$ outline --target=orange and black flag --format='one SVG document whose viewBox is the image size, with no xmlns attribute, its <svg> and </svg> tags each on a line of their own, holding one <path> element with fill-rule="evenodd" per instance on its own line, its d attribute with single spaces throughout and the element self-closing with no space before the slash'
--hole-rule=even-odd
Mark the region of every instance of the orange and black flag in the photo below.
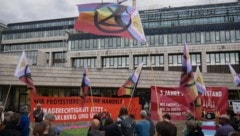
<svg viewBox="0 0 240 136">
<path fill-rule="evenodd" d="M 143 64 L 142 62 L 132 74 L 126 82 L 122 85 L 117 92 L 118 97 L 119 96 L 128 95 L 132 96 L 132 95 L 134 92 L 137 86 L 138 82 L 140 78 L 142 68 Z"/>
<path fill-rule="evenodd" d="M 31 73 L 30 68 L 28 64 L 28 62 L 24 49 L 22 53 L 22 54 L 19 60 L 16 68 L 15 73 L 14 75 L 21 81 L 26 84 L 28 89 L 32 91 L 31 94 L 32 92 L 35 96 L 36 94 L 36 90 L 35 86 L 31 77 Z"/>
<path fill-rule="evenodd" d="M 84 99 L 85 99 L 86 95 L 87 96 L 90 89 L 90 86 L 91 82 L 87 75 L 88 72 L 87 67 L 84 67 L 83 71 L 83 75 L 82 80 L 80 91 L 80 97 Z"/>
<path fill-rule="evenodd" d="M 82 4 L 78 5 L 79 16 L 76 22 L 75 21 L 74 29 L 78 31 L 86 32 L 91 33 L 97 35 L 102 35 L 115 36 L 127 38 L 136 40 L 140 42 L 146 42 L 146 40 L 141 21 L 139 13 L 136 9 L 128 6 L 122 5 L 115 3 L 91 3 L 87 4 Z"/>
</svg>

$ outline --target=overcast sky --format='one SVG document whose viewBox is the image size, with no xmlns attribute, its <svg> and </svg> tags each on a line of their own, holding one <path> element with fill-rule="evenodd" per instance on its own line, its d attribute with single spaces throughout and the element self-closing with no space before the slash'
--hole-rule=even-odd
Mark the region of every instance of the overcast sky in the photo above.
<svg viewBox="0 0 240 136">
<path fill-rule="evenodd" d="M 50 19 L 62 18 L 67 17 L 73 17 L 78 16 L 78 13 L 76 5 L 78 4 L 96 2 L 115 2 L 118 0 L 0 0 L 0 21 L 6 23 L 26 22 L 31 21 Z M 162 7 L 168 7 L 169 5 L 173 7 L 179 6 L 190 5 L 203 4 L 225 2 L 238 1 L 236 0 L 136 0 L 137 2 L 137 9 L 153 8 Z M 131 5 L 132 1 L 133 0 L 129 0 L 123 3 L 126 5 Z"/>
</svg>

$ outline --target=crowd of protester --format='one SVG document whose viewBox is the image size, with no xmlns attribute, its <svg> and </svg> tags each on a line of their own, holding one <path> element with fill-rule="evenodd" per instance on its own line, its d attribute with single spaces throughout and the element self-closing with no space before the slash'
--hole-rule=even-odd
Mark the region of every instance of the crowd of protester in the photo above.
<svg viewBox="0 0 240 136">
<path fill-rule="evenodd" d="M 202 129 L 201 122 L 194 118 L 194 117 L 190 110 L 186 110 L 186 114 L 185 129 L 178 131 L 175 123 L 171 119 L 171 115 L 167 113 L 163 113 L 159 108 L 158 113 L 159 120 L 157 122 L 153 122 L 151 118 L 151 114 L 149 111 L 143 110 L 139 113 L 140 117 L 140 120 L 135 120 L 134 114 L 129 114 L 127 107 L 123 106 L 120 109 L 117 119 L 115 120 L 111 117 L 111 113 L 106 112 L 102 112 L 95 115 L 88 130 L 87 136 L 175 136 L 179 135 L 188 136 L 204 136 Z M 4 113 L 4 107 L 0 105 L 0 136 L 31 136 L 29 135 L 38 136 L 58 136 L 59 134 L 56 127 L 53 124 L 55 117 L 52 113 L 44 113 L 41 107 L 41 104 L 37 104 L 37 108 L 32 112 L 35 122 L 32 126 L 32 131 L 30 131 L 30 114 L 27 106 L 22 106 L 18 112 L 14 112 L 10 111 Z M 225 114 L 220 115 L 216 115 L 215 124 L 216 131 L 214 136 L 240 136 L 240 123 L 239 119 L 236 115 L 232 110 L 227 110 Z M 177 133 L 182 132 L 181 134 Z"/>
<path fill-rule="evenodd" d="M 158 112 L 159 120 L 154 123 L 151 119 L 151 112 L 143 110 L 139 113 L 141 120 L 135 120 L 134 116 L 128 113 L 127 107 L 121 107 L 118 117 L 115 121 L 112 119 L 110 113 L 106 112 L 100 113 L 95 115 L 91 125 L 88 131 L 88 136 L 175 136 L 179 135 L 186 136 L 204 136 L 202 129 L 201 122 L 195 118 L 190 110 L 186 110 L 186 116 L 185 127 L 182 131 L 178 131 L 175 123 L 171 119 L 171 115 L 167 113 L 162 113 L 161 109 Z M 240 132 L 239 127 L 240 126 L 239 121 L 236 117 L 232 110 L 228 110 L 225 114 L 216 116 L 215 123 L 215 134 L 212 136 L 240 136 Z M 177 133 L 181 132 L 181 134 Z"/>
<path fill-rule="evenodd" d="M 8 111 L 9 112 L 4 112 L 4 106 L 0 106 L 0 136 L 58 136 L 59 134 L 56 127 L 53 124 L 55 117 L 53 114 L 49 113 L 44 113 L 42 109 L 41 108 L 41 104 L 37 104 L 37 108 L 33 112 L 34 120 L 35 120 L 34 124 L 30 127 L 30 114 L 28 106 L 22 106 L 18 112 Z M 32 132 L 30 129 L 32 126 Z"/>
</svg>

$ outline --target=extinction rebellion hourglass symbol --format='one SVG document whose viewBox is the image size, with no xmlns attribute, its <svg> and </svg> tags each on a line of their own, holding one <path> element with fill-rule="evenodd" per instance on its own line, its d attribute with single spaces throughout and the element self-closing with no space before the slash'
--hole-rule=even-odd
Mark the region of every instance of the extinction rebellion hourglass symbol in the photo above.
<svg viewBox="0 0 240 136">
<path fill-rule="evenodd" d="M 130 15 L 129 15 L 127 7 L 119 5 L 120 6 L 108 6 L 107 8 L 105 4 L 102 4 L 96 8 L 94 15 L 94 23 L 96 27 L 97 28 L 101 31 L 107 33 L 120 33 L 125 31 L 128 29 L 132 22 Z M 106 12 L 107 10 L 108 15 L 107 15 L 103 17 L 99 12 Z"/>
</svg>

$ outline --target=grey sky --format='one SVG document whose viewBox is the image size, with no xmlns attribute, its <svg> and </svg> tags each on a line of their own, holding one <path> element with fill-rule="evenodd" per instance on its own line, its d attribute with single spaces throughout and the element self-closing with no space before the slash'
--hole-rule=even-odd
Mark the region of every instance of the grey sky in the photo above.
<svg viewBox="0 0 240 136">
<path fill-rule="evenodd" d="M 115 2 L 118 0 L 6 0 L 0 0 L 0 21 L 6 23 L 10 23 L 23 22 L 40 20 L 51 19 L 61 18 L 68 17 L 73 17 L 78 16 L 78 13 L 76 5 L 78 4 L 96 2 Z M 225 2 L 238 1 L 236 0 L 177 0 L 142 0 L 136 0 L 137 2 L 137 9 L 156 8 L 168 7 L 169 5 L 173 7 L 179 6 L 194 5 L 199 4 L 218 3 Z M 127 5 L 131 5 L 132 1 L 133 0 L 129 0 L 123 4 Z"/>
</svg>

